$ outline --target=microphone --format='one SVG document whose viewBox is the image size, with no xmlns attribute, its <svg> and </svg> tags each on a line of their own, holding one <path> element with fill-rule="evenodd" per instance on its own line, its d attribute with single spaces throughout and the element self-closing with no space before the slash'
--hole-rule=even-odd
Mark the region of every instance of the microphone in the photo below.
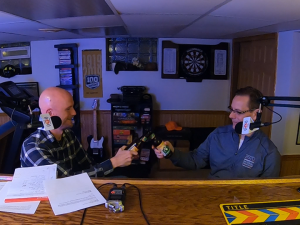
<svg viewBox="0 0 300 225">
<path fill-rule="evenodd" d="M 258 109 L 257 116 L 255 122 L 259 122 L 260 124 L 261 120 L 261 115 L 262 117 L 261 109 L 261 103 L 259 106 L 259 111 Z"/>
<path fill-rule="evenodd" d="M 272 124 L 268 122 L 264 123 L 258 122 L 253 122 L 255 123 L 250 123 L 249 131 L 250 130 L 251 130 L 262 127 L 271 125 Z M 235 132 L 239 134 L 242 134 L 243 132 L 243 126 L 243 122 L 240 122 L 236 124 L 235 128 Z M 252 133 L 250 132 L 246 133 L 243 134 L 245 134 Z M 244 128 L 246 131 L 247 129 L 248 128 Z"/>
<path fill-rule="evenodd" d="M 56 129 L 60 127 L 62 123 L 62 121 L 60 117 L 56 116 L 53 116 L 49 118 L 52 120 L 47 123 L 44 119 L 44 121 L 35 121 L 31 123 L 27 124 L 23 124 L 19 127 L 22 129 L 27 129 L 34 128 L 49 130 L 49 129 L 47 129 L 49 123 L 49 127 L 50 125 L 51 127 L 51 121 L 53 122 L 52 123 L 53 129 Z M 46 126 L 44 126 L 44 124 L 45 122 Z M 52 130 L 52 127 L 49 128 Z"/>
</svg>

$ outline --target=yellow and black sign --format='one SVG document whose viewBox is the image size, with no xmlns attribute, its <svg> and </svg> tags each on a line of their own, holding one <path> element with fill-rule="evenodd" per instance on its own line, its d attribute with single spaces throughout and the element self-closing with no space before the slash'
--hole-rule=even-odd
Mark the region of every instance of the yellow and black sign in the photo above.
<svg viewBox="0 0 300 225">
<path fill-rule="evenodd" d="M 247 203 L 229 204 L 221 204 L 220 207 L 223 214 L 228 225 L 239 224 L 247 225 L 251 224 L 260 225 L 270 225 L 274 224 L 279 225 L 293 225 L 300 224 L 300 200 L 294 200 L 290 201 L 268 202 Z"/>
</svg>

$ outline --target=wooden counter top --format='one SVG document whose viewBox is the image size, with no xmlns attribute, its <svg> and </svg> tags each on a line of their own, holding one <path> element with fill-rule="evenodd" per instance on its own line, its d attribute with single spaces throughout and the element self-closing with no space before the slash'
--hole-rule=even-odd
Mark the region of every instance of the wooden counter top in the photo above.
<svg viewBox="0 0 300 225">
<path fill-rule="evenodd" d="M 142 200 L 144 211 L 149 220 L 150 224 L 204 224 L 212 225 L 226 224 L 225 220 L 221 212 L 219 205 L 223 203 L 236 203 L 236 197 L 241 203 L 248 202 L 275 201 L 300 199 L 300 194 L 297 190 L 300 186 L 300 179 L 293 178 L 289 179 L 232 180 L 210 180 L 204 181 L 178 180 L 130 180 L 92 179 L 96 187 L 102 184 L 111 182 L 119 184 L 128 183 L 133 184 L 140 188 L 142 195 Z M 102 205 L 93 207 L 88 209 L 85 217 L 84 224 L 128 224 L 132 225 L 139 224 L 146 224 L 139 207 L 138 191 L 132 187 L 128 187 L 125 205 L 125 211 L 121 213 L 114 213 L 110 212 Z M 55 216 L 50 206 L 49 202 L 41 202 L 34 216 L 0 212 L 0 224 L 80 224 L 83 213 L 83 210 L 59 216 Z M 108 185 L 101 188 L 100 192 L 106 197 L 111 186 Z"/>
</svg>

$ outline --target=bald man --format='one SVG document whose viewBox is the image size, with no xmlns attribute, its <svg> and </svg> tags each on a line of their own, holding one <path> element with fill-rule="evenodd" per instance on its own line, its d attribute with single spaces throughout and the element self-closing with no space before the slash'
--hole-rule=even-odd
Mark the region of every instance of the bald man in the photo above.
<svg viewBox="0 0 300 225">
<path fill-rule="evenodd" d="M 125 151 L 123 146 L 114 157 L 101 163 L 94 164 L 85 151 L 73 132 L 68 128 L 72 128 L 73 124 L 73 118 L 76 114 L 74 107 L 73 99 L 70 93 L 63 89 L 56 87 L 52 87 L 43 91 L 39 99 L 39 105 L 42 114 L 47 113 L 51 116 L 57 116 L 61 118 L 62 122 L 61 126 L 56 129 L 48 131 L 41 130 L 39 129 L 30 135 L 23 143 L 20 158 L 22 167 L 42 166 L 43 165 L 57 164 L 57 168 L 58 176 L 62 177 L 87 172 L 89 176 L 98 177 L 106 175 L 113 171 L 114 168 L 126 166 L 130 165 L 133 157 L 137 153 L 133 151 Z"/>
</svg>

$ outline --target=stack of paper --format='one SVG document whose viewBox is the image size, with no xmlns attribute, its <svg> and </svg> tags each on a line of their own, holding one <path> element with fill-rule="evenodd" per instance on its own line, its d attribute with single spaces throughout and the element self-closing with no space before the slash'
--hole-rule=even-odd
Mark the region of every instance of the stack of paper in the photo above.
<svg viewBox="0 0 300 225">
<path fill-rule="evenodd" d="M 34 214 L 39 204 L 40 200 L 49 200 L 55 215 L 57 215 L 72 212 L 93 206 L 103 204 L 107 201 L 105 199 L 98 191 L 93 184 L 87 173 L 80 174 L 78 175 L 60 179 L 56 179 L 57 164 L 35 167 L 18 168 L 15 171 L 12 182 L 0 183 L 0 211 L 20 213 Z"/>
<path fill-rule="evenodd" d="M 26 214 L 34 214 L 40 202 L 39 201 L 27 202 L 8 203 L 6 203 L 4 202 L 6 195 L 7 192 L 10 187 L 11 182 L 1 182 L 0 185 L 0 211 L 5 212 L 19 213 Z"/>
<path fill-rule="evenodd" d="M 48 200 L 48 196 L 45 189 L 44 185 L 44 181 L 57 179 L 56 178 L 57 164 L 52 164 L 54 165 L 49 165 L 36 167 L 32 167 L 20 168 L 16 169 L 14 174 L 13 179 L 7 192 L 5 200 L 6 203 L 13 202 L 36 201 L 44 200 Z"/>
</svg>

